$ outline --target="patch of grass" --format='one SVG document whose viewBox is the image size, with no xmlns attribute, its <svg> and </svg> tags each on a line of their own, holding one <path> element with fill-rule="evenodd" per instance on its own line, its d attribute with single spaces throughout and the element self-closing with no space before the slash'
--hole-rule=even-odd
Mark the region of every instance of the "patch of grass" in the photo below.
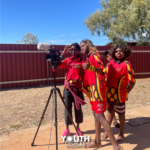
<svg viewBox="0 0 150 150">
<path fill-rule="evenodd" d="M 12 129 L 18 129 L 22 126 L 18 124 L 14 125 L 10 125 L 9 128 Z"/>
<path fill-rule="evenodd" d="M 39 125 L 39 121 L 36 121 L 34 124 L 33 122 L 34 126 L 38 126 Z M 46 122 L 42 122 L 41 125 L 43 125 L 48 124 Z"/>
<path fill-rule="evenodd" d="M 146 88 L 145 86 L 141 86 L 139 87 Z"/>
</svg>

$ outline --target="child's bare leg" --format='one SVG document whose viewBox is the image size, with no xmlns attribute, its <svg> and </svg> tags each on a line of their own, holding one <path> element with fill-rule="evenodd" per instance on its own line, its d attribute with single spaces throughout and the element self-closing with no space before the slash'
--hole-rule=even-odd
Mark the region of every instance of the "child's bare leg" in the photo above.
<svg viewBox="0 0 150 150">
<path fill-rule="evenodd" d="M 113 122 L 117 122 L 115 115 L 113 117 Z"/>
<path fill-rule="evenodd" d="M 67 128 L 69 132 L 69 125 L 66 125 L 66 130 Z"/>
<path fill-rule="evenodd" d="M 101 125 L 97 119 L 95 117 L 95 112 L 93 112 L 95 124 L 95 135 L 96 133 L 95 137 L 95 141 L 91 143 L 86 145 L 85 147 L 88 148 L 96 147 L 100 148 L 101 146 L 101 136 L 100 138 L 101 130 Z"/>
<path fill-rule="evenodd" d="M 106 120 L 107 120 L 110 126 L 111 126 L 112 121 L 114 114 L 114 110 L 109 110 L 108 112 L 107 110 L 105 117 L 106 115 Z M 108 137 L 107 132 L 106 134 L 106 130 L 102 135 L 102 139 L 107 139 Z"/>
<path fill-rule="evenodd" d="M 117 144 L 117 141 L 116 141 L 113 133 L 111 128 L 109 124 L 105 118 L 103 113 L 101 114 L 97 114 L 95 115 L 97 120 L 100 122 L 104 129 L 106 133 L 109 137 L 114 149 L 115 150 L 123 150 L 123 148 Z"/>
<path fill-rule="evenodd" d="M 118 123 L 116 119 L 115 114 L 114 115 L 113 119 L 112 123 L 113 121 L 113 126 L 117 128 L 120 128 L 120 124 Z"/>
<path fill-rule="evenodd" d="M 120 132 L 117 138 L 117 141 L 123 140 L 124 136 L 124 132 L 125 120 L 125 114 L 119 114 L 120 128 Z"/>
</svg>

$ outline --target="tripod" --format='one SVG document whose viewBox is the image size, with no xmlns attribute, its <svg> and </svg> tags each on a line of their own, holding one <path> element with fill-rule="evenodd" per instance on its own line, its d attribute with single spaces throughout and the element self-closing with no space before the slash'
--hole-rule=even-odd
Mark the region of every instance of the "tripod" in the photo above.
<svg viewBox="0 0 150 150">
<path fill-rule="evenodd" d="M 36 132 L 32 143 L 31 142 L 31 146 L 35 146 L 34 143 L 35 140 L 40 127 L 42 121 L 44 117 L 44 115 L 45 113 L 50 100 L 53 92 L 54 92 L 55 109 L 55 125 L 54 123 L 55 128 L 56 144 L 56 150 L 58 150 L 58 144 L 57 129 L 57 102 L 56 91 L 57 91 L 61 99 L 63 104 L 64 104 L 65 108 L 66 109 L 70 119 L 71 119 L 72 124 L 73 124 L 77 134 L 79 135 L 79 134 L 75 125 L 70 114 L 69 113 L 68 109 L 61 94 L 60 89 L 56 87 L 56 81 L 55 77 L 56 65 L 53 65 L 52 67 L 54 78 L 54 88 L 51 89 L 49 97 L 46 104 L 45 108 L 41 117 L 41 119 Z"/>
</svg>

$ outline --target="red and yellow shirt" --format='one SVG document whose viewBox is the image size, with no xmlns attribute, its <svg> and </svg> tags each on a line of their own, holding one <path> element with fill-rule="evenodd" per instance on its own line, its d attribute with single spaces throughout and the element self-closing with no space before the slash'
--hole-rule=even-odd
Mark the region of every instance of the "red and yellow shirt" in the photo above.
<svg viewBox="0 0 150 150">
<path fill-rule="evenodd" d="M 78 57 L 71 56 L 70 58 L 66 58 L 66 59 L 62 61 L 62 63 L 59 67 L 59 69 L 66 68 L 67 68 L 67 73 L 65 75 L 66 80 L 70 83 L 82 82 L 82 78 L 83 78 L 84 71 L 82 67 L 80 69 L 76 69 L 71 66 L 73 64 L 80 64 L 78 65 L 82 66 L 82 61 L 83 63 L 81 55 L 76 56 Z"/>
<path fill-rule="evenodd" d="M 131 62 L 129 62 L 125 60 L 119 63 L 118 64 L 115 60 L 111 60 L 107 65 L 105 71 L 105 77 L 107 88 L 107 100 L 112 101 L 123 103 L 127 100 L 128 96 L 127 91 L 128 83 L 133 82 L 135 82 L 134 71 L 130 63 Z"/>
<path fill-rule="evenodd" d="M 83 90 L 86 94 L 90 100 L 91 101 L 106 101 L 106 89 L 105 80 L 104 76 L 101 75 L 93 71 L 85 70 L 84 74 L 83 83 Z M 96 52 L 94 53 L 95 52 L 91 53 L 88 57 L 90 58 L 88 58 L 90 62 L 90 66 L 91 65 L 97 68 L 101 68 L 104 71 L 103 63 L 102 62 L 99 55 Z"/>
</svg>

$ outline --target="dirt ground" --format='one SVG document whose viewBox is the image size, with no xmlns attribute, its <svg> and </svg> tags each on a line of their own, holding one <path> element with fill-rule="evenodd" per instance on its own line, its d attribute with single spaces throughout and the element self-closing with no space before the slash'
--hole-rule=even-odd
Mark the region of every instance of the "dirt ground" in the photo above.
<svg viewBox="0 0 150 150">
<path fill-rule="evenodd" d="M 43 87 L 25 88 L 16 89 L 2 90 L 0 92 L 0 119 L 1 117 L 0 126 L 0 134 L 1 136 L 5 135 L 9 135 L 12 132 L 23 129 L 32 127 L 37 126 L 40 120 L 42 115 L 49 96 L 51 88 L 53 87 L 50 86 L 41 86 Z M 143 106 L 150 105 L 150 78 L 147 78 L 143 79 L 138 79 L 136 80 L 136 84 L 134 88 L 129 95 L 129 99 L 126 103 L 126 108 L 128 109 L 135 108 Z M 54 97 L 52 96 L 43 120 L 41 125 L 49 123 L 55 120 L 54 111 Z M 64 108 L 63 104 L 57 93 L 57 108 L 58 122 L 63 121 L 64 119 Z M 86 96 L 85 97 L 85 101 L 88 103 L 82 107 L 83 113 L 85 117 L 88 116 L 92 116 L 92 114 L 90 104 Z M 63 91 L 63 85 L 58 85 L 60 86 L 56 86 L 61 90 L 61 94 Z"/>
</svg>

